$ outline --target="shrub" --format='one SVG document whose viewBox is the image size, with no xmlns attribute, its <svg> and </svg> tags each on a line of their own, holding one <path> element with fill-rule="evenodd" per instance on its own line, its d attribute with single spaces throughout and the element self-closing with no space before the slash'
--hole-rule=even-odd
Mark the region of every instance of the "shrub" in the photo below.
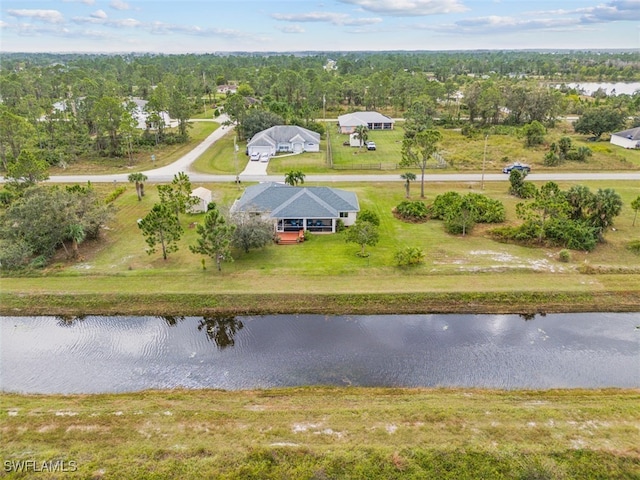
<svg viewBox="0 0 640 480">
<path fill-rule="evenodd" d="M 631 251 L 636 254 L 640 254 L 640 240 L 632 240 L 627 246 L 627 248 Z"/>
<path fill-rule="evenodd" d="M 344 222 L 342 219 L 338 219 L 336 223 L 336 232 L 340 232 L 344 231 L 346 227 L 345 226 Z"/>
<path fill-rule="evenodd" d="M 547 166 L 556 166 L 560 165 L 561 161 L 561 158 L 557 154 L 552 151 L 550 151 L 545 154 L 544 159 L 544 165 Z"/>
<path fill-rule="evenodd" d="M 395 252 L 395 259 L 398 266 L 405 266 L 416 265 L 423 262 L 425 256 L 423 250 L 418 247 L 406 247 L 402 249 Z"/>
<path fill-rule="evenodd" d="M 567 263 L 571 261 L 571 253 L 568 249 L 564 249 L 559 252 L 559 261 L 565 263 Z"/>
<path fill-rule="evenodd" d="M 469 193 L 463 196 L 454 191 L 450 191 L 436 197 L 431 207 L 432 218 L 444 220 L 447 232 L 454 234 L 465 233 L 465 231 L 470 231 L 475 223 L 500 223 L 504 221 L 506 217 L 506 213 L 504 205 L 498 200 L 492 199 L 484 195 L 476 193 Z"/>
<path fill-rule="evenodd" d="M 516 196 L 520 198 L 533 198 L 535 195 L 537 189 L 536 189 L 535 185 L 529 182 L 525 182 L 526 173 L 515 169 L 511 171 L 509 179 L 511 186 L 509 190 L 509 193 Z"/>
<path fill-rule="evenodd" d="M 113 202 L 114 201 L 121 195 L 126 191 L 126 187 L 123 185 L 118 187 L 108 195 L 105 199 L 105 204 L 108 204 Z"/>
<path fill-rule="evenodd" d="M 455 235 L 465 234 L 471 232 L 476 222 L 474 218 L 472 217 L 460 215 L 456 215 L 452 212 L 447 218 L 444 223 L 445 231 L 450 234 Z"/>
<path fill-rule="evenodd" d="M 431 210 L 432 218 L 444 220 L 447 213 L 451 205 L 457 205 L 461 200 L 461 196 L 458 192 L 450 191 L 443 194 L 436 196 L 432 205 Z"/>
<path fill-rule="evenodd" d="M 468 198 L 472 205 L 476 215 L 476 221 L 479 223 L 499 223 L 504 222 L 506 215 L 505 207 L 501 201 L 493 199 L 481 194 L 473 193 L 469 193 L 464 198 Z"/>
<path fill-rule="evenodd" d="M 405 200 L 398 205 L 395 210 L 397 215 L 403 219 L 411 221 L 424 221 L 428 219 L 430 215 L 430 211 L 428 207 L 421 201 L 411 201 Z"/>
<path fill-rule="evenodd" d="M 19 240 L 15 241 L 11 240 L 12 241 L 0 241 L 0 269 L 9 270 L 15 270 L 26 266 L 29 262 L 33 253 L 32 249 L 25 241 Z"/>
<path fill-rule="evenodd" d="M 358 220 L 362 221 L 366 221 L 375 225 L 378 226 L 380 225 L 380 219 L 378 215 L 374 212 L 370 210 L 364 209 L 358 213 Z"/>
<path fill-rule="evenodd" d="M 554 218 L 547 221 L 544 226 L 544 233 L 545 237 L 555 243 L 566 247 L 573 250 L 591 251 L 597 246 L 597 240 L 596 229 L 588 225 L 583 221 L 574 220 L 563 218 Z"/>
<path fill-rule="evenodd" d="M 5 206 L 9 206 L 13 200 L 14 198 L 14 193 L 5 188 L 1 190 L 0 191 L 0 205 Z"/>
</svg>

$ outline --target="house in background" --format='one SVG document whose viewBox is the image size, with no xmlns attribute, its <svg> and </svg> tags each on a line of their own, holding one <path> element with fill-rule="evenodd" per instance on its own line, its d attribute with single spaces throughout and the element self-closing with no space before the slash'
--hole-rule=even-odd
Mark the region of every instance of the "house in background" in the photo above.
<svg viewBox="0 0 640 480">
<path fill-rule="evenodd" d="M 320 134 L 298 126 L 274 126 L 255 134 L 247 144 L 247 152 L 250 156 L 255 153 L 260 154 L 265 153 L 272 156 L 280 152 L 302 153 L 303 152 L 319 152 L 320 148 Z"/>
<path fill-rule="evenodd" d="M 135 107 L 132 112 L 132 116 L 137 123 L 136 127 L 143 130 L 150 129 L 157 129 L 157 125 L 149 120 L 150 115 L 145 108 L 148 103 L 148 101 L 137 97 L 133 97 L 129 100 L 134 103 Z M 160 113 L 164 126 L 174 128 L 178 126 L 178 121 L 171 119 L 168 112 L 162 111 Z"/>
<path fill-rule="evenodd" d="M 212 202 L 212 192 L 204 187 L 198 187 L 191 192 L 190 196 L 197 199 L 197 203 L 192 206 L 190 210 L 191 213 L 195 213 L 206 212 L 209 204 Z"/>
<path fill-rule="evenodd" d="M 626 130 L 612 134 L 610 139 L 610 143 L 622 147 L 631 149 L 640 148 L 640 127 L 630 129 Z"/>
<path fill-rule="evenodd" d="M 366 126 L 368 130 L 392 130 L 394 126 L 394 120 L 377 112 L 356 112 L 348 114 L 342 115 L 338 117 L 338 127 L 339 133 L 348 134 L 354 133 L 357 126 Z"/>
<path fill-rule="evenodd" d="M 244 212 L 250 214 L 259 215 L 263 218 L 272 220 L 275 232 L 282 237 L 289 232 L 297 234 L 302 231 L 309 231 L 315 233 L 335 233 L 338 222 L 341 219 L 345 226 L 353 225 L 360 209 L 357 197 L 355 193 L 329 187 L 296 187 L 280 183 L 267 182 L 247 187 L 240 199 L 236 200 L 231 208 L 231 213 Z"/>
<path fill-rule="evenodd" d="M 223 85 L 218 85 L 217 88 L 217 92 L 222 94 L 226 94 L 228 95 L 237 93 L 237 85 L 225 84 Z"/>
</svg>

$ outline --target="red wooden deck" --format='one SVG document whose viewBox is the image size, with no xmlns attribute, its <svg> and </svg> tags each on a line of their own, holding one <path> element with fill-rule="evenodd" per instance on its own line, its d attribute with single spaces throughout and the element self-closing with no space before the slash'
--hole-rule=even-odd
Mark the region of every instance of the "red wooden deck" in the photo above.
<svg viewBox="0 0 640 480">
<path fill-rule="evenodd" d="M 300 230 L 296 232 L 280 232 L 277 234 L 279 239 L 278 244 L 281 245 L 295 244 L 304 241 L 304 237 L 303 230 Z"/>
</svg>

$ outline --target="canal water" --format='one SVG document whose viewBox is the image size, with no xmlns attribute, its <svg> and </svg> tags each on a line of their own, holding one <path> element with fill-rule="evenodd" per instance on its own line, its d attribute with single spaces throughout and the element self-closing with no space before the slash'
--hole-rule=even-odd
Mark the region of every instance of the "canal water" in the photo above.
<svg viewBox="0 0 640 480">
<path fill-rule="evenodd" d="M 136 391 L 147 389 L 190 388 L 249 389 L 309 385 L 412 387 L 473 387 L 509 389 L 640 387 L 640 313 L 580 313 L 529 316 L 521 315 L 428 315 L 342 316 L 296 315 L 221 317 L 115 317 L 91 316 L 76 318 L 54 317 L 0 317 L 0 390 L 7 392 L 42 393 L 90 393 Z"/>
</svg>

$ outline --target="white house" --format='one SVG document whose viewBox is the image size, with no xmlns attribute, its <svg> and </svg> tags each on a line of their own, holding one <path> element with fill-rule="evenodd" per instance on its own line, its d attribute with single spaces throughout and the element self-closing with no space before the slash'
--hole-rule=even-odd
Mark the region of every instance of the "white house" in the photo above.
<svg viewBox="0 0 640 480">
<path fill-rule="evenodd" d="M 289 152 L 293 153 L 312 152 L 319 152 L 320 148 L 320 134 L 298 126 L 274 126 L 255 134 L 247 144 L 247 153 L 250 155 L 256 153 L 261 154 L 266 153 L 272 156 L 279 152 Z"/>
<path fill-rule="evenodd" d="M 217 86 L 217 92 L 222 94 L 226 94 L 228 95 L 237 93 L 237 87 L 236 85 L 232 85 L 224 84 L 226 85 L 221 85 Z"/>
<path fill-rule="evenodd" d="M 612 134 L 610 139 L 610 143 L 619 146 L 626 148 L 640 148 L 640 127 L 630 129 L 626 130 Z"/>
<path fill-rule="evenodd" d="M 212 201 L 212 192 L 204 187 L 198 187 L 191 192 L 190 196 L 197 199 L 197 203 L 190 208 L 191 213 L 206 212 L 208 206 Z"/>
<path fill-rule="evenodd" d="M 339 133 L 350 134 L 355 132 L 356 127 L 361 126 L 366 126 L 368 130 L 392 130 L 394 125 L 394 120 L 391 118 L 376 112 L 356 112 L 348 114 L 342 115 L 338 117 L 338 127 Z"/>
<path fill-rule="evenodd" d="M 132 116 L 137 123 L 136 127 L 139 129 L 145 130 L 149 128 L 154 129 L 158 127 L 149 121 L 149 114 L 145 108 L 149 101 L 136 97 L 134 97 L 129 100 L 134 103 L 135 107 L 132 112 Z M 166 110 L 159 113 L 166 127 L 175 128 L 178 124 L 177 120 L 172 120 Z"/>
<path fill-rule="evenodd" d="M 275 233 L 307 231 L 318 233 L 335 233 L 339 219 L 343 222 L 345 226 L 353 225 L 360 209 L 356 193 L 328 187 L 297 187 L 275 182 L 266 182 L 247 187 L 240 199 L 236 200 L 231 208 L 231 212 L 242 212 L 261 215 L 265 219 L 272 219 Z"/>
</svg>

